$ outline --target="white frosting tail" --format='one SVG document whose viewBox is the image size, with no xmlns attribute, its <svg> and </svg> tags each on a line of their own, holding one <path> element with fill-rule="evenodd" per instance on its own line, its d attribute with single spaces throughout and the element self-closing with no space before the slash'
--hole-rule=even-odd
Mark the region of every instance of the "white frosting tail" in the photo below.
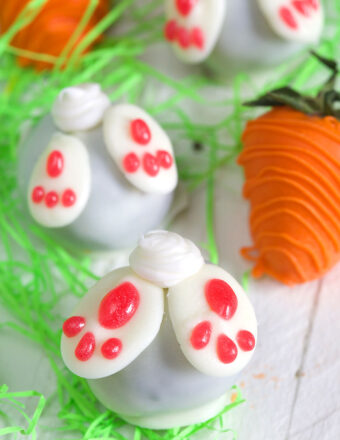
<svg viewBox="0 0 340 440">
<path fill-rule="evenodd" d="M 203 266 L 204 260 L 198 248 L 190 240 L 186 239 L 175 233 L 161 230 L 156 230 L 148 233 L 142 237 L 137 247 L 132 253 L 129 260 L 131 268 L 140 276 L 145 279 L 152 282 L 161 287 L 166 288 L 173 286 L 197 273 Z"/>
<path fill-rule="evenodd" d="M 52 108 L 52 115 L 56 126 L 61 130 L 67 132 L 72 132 L 92 129 L 102 121 L 105 110 L 110 106 L 110 101 L 107 95 L 103 92 L 98 84 L 94 83 L 85 83 L 83 84 L 69 87 L 62 90 L 59 94 Z"/>
</svg>

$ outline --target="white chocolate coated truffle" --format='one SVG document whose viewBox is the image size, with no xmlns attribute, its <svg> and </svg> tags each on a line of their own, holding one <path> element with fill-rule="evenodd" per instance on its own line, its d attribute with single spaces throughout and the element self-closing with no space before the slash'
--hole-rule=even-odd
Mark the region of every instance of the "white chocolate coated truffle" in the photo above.
<svg viewBox="0 0 340 440">
<path fill-rule="evenodd" d="M 255 349 L 257 334 L 257 326 L 254 311 L 242 288 L 233 277 L 217 266 L 201 263 L 199 270 L 185 277 L 184 270 L 174 286 L 164 290 L 154 284 L 156 264 L 152 264 L 153 269 L 149 276 L 143 273 L 143 279 L 130 268 L 119 269 L 110 273 L 95 285 L 82 300 L 72 316 L 63 325 L 62 354 L 66 365 L 75 373 L 90 379 L 89 384 L 93 392 L 103 404 L 129 422 L 151 428 L 162 429 L 204 421 L 214 416 L 229 403 L 227 393 L 235 378 L 250 360 Z M 145 236 L 157 238 L 147 245 L 148 259 L 154 250 L 155 263 L 158 255 L 164 261 L 159 270 L 163 273 L 166 255 L 171 265 L 174 257 L 180 255 L 179 261 L 183 262 L 192 249 L 191 242 L 166 231 L 154 231 Z M 170 242 L 175 250 L 172 255 Z"/>
<path fill-rule="evenodd" d="M 323 10 L 319 0 L 225 0 L 226 6 L 222 26 L 215 19 L 214 26 L 210 15 L 218 6 L 220 0 L 165 0 L 166 21 L 165 36 L 182 60 L 189 63 L 207 61 L 212 68 L 226 75 L 248 67 L 257 67 L 273 65 L 281 62 L 300 50 L 306 45 L 312 45 L 318 42 L 322 32 L 324 20 Z M 210 31 L 207 23 L 202 24 L 200 19 L 196 18 L 196 9 L 202 8 L 203 3 L 211 12 L 205 14 L 204 18 L 210 25 Z M 196 45 L 193 33 L 193 29 L 199 30 L 201 45 Z M 216 40 L 212 48 L 208 43 L 212 37 Z M 219 28 L 218 37 L 214 32 Z"/>
<path fill-rule="evenodd" d="M 170 140 L 154 119 L 136 106 L 126 105 L 108 106 L 107 97 L 96 84 L 86 84 L 65 89 L 59 94 L 52 113 L 39 122 L 20 146 L 18 158 L 18 176 L 19 188 L 33 218 L 61 243 L 69 247 L 87 250 L 106 250 L 129 247 L 136 243 L 143 233 L 160 225 L 170 208 L 177 183 L 177 169 Z M 103 121 L 105 111 L 107 112 L 105 126 L 110 135 L 105 139 Z"/>
<path fill-rule="evenodd" d="M 208 376 L 200 372 L 189 363 L 183 354 L 174 333 L 167 309 L 165 307 L 165 315 L 159 332 L 150 346 L 143 352 L 127 367 L 114 375 L 99 379 L 88 381 L 90 388 L 101 403 L 106 407 L 117 413 L 128 422 L 154 429 L 166 429 L 205 421 L 213 417 L 226 406 L 230 403 L 229 389 L 237 382 L 239 376 L 219 377 Z"/>
</svg>

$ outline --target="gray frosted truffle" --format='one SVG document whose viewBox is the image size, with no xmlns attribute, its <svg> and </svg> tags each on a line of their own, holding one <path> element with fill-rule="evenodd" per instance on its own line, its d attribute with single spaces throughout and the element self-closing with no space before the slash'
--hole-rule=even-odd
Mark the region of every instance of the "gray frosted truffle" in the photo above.
<svg viewBox="0 0 340 440">
<path fill-rule="evenodd" d="M 318 0 L 165 0 L 166 21 L 165 30 L 165 37 L 172 45 L 177 56 L 186 63 L 198 63 L 208 59 L 208 63 L 216 70 L 227 73 L 253 66 L 273 65 L 281 62 L 304 46 L 316 44 L 320 39 L 324 20 L 322 8 Z"/>
<path fill-rule="evenodd" d="M 127 104 L 112 105 L 97 84 L 84 84 L 64 89 L 59 95 L 52 109 L 52 114 L 45 117 L 32 131 L 19 149 L 18 176 L 20 190 L 32 217 L 52 235 L 67 246 L 91 250 L 107 250 L 132 246 L 144 232 L 159 225 L 167 213 L 172 203 L 174 190 L 177 184 L 177 172 L 170 140 L 154 119 L 140 108 Z"/>
<path fill-rule="evenodd" d="M 130 423 L 156 429 L 164 429 L 206 421 L 220 412 L 230 401 L 230 389 L 242 369 L 248 364 L 255 350 L 257 331 L 256 315 L 246 294 L 234 278 L 220 267 L 205 263 L 197 247 L 191 242 L 174 233 L 163 231 L 154 231 L 145 235 L 130 256 L 130 266 L 118 269 L 108 274 L 90 289 L 64 324 L 61 345 L 61 353 L 66 366 L 75 374 L 87 379 L 92 390 L 102 404 L 114 411 Z"/>
</svg>

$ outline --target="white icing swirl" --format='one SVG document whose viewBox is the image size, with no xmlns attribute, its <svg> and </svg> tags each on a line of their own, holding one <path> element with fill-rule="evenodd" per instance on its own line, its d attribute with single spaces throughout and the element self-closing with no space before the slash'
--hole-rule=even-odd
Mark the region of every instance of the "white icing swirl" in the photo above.
<svg viewBox="0 0 340 440">
<path fill-rule="evenodd" d="M 165 288 L 173 286 L 198 272 L 204 264 L 204 260 L 198 248 L 191 241 L 186 239 L 175 233 L 166 231 L 157 230 L 148 233 L 140 240 L 138 246 L 131 254 L 129 260 L 131 268 L 141 277 L 148 280 L 161 287 Z"/>
<path fill-rule="evenodd" d="M 106 94 L 104 94 L 99 85 L 95 83 L 86 83 L 69 87 L 62 90 L 59 94 L 54 104 L 51 112 L 56 126 L 61 130 L 67 132 L 81 131 L 90 129 L 94 127 L 102 121 L 105 110 L 110 106 L 110 101 Z"/>
</svg>

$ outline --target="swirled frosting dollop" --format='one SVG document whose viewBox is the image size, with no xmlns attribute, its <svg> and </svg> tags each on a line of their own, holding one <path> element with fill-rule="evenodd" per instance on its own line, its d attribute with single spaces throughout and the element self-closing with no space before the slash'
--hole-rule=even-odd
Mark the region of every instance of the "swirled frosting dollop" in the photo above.
<svg viewBox="0 0 340 440">
<path fill-rule="evenodd" d="M 110 101 L 107 95 L 104 93 L 99 85 L 95 83 L 85 83 L 80 85 L 68 87 L 62 90 L 59 94 L 54 104 L 51 112 L 56 126 L 62 131 L 69 132 L 79 131 L 91 129 L 101 122 L 105 111 L 110 105 Z"/>
<path fill-rule="evenodd" d="M 161 230 L 157 230 L 148 233 L 141 238 L 138 245 L 131 255 L 129 260 L 131 268 L 141 277 L 148 280 L 161 287 L 165 288 L 173 286 L 198 272 L 204 264 L 204 260 L 199 249 L 190 240 L 186 239 L 175 233 Z"/>
</svg>

